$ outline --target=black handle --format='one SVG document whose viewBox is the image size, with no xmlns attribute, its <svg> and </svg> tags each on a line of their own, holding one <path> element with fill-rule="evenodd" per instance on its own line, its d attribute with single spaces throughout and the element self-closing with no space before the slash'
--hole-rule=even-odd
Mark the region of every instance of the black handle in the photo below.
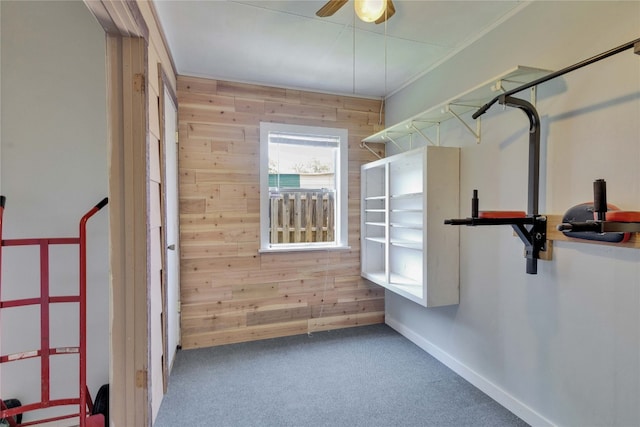
<svg viewBox="0 0 640 427">
<path fill-rule="evenodd" d="M 6 199 L 6 197 L 4 196 L 0 196 L 0 207 L 3 208 L 5 207 Z"/>
<path fill-rule="evenodd" d="M 474 113 L 473 113 L 471 118 L 476 119 L 483 114 L 496 102 L 498 98 L 496 97 L 491 101 L 485 104 L 481 107 Z"/>
<path fill-rule="evenodd" d="M 472 201 L 472 208 L 471 217 L 474 218 L 478 218 L 479 214 L 479 207 L 478 190 L 474 188 L 473 192 Z"/>
<path fill-rule="evenodd" d="M 108 204 L 108 197 L 106 197 L 100 201 L 95 207 L 96 208 L 99 210 L 101 209 Z"/>
<path fill-rule="evenodd" d="M 602 226 L 601 223 L 595 222 L 574 222 L 570 223 L 562 223 L 557 225 L 557 230 L 564 232 L 591 232 L 600 233 L 603 231 L 601 230 Z"/>
<path fill-rule="evenodd" d="M 593 182 L 594 202 L 594 211 L 597 212 L 597 219 L 604 222 L 607 208 L 606 183 L 604 179 L 598 179 Z"/>
</svg>

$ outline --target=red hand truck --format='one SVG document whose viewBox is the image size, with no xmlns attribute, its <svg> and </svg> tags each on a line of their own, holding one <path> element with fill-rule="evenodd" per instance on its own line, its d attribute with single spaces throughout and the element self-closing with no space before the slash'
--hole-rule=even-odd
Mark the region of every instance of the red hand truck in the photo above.
<svg viewBox="0 0 640 427">
<path fill-rule="evenodd" d="M 92 415 L 93 403 L 87 386 L 86 371 L 87 364 L 86 319 L 87 310 L 86 295 L 86 222 L 109 202 L 106 197 L 86 213 L 79 222 L 79 237 L 55 238 L 38 238 L 2 240 L 2 221 L 6 198 L 0 195 L 0 311 L 4 309 L 40 305 L 40 349 L 5 355 L 0 354 L 0 365 L 11 362 L 32 358 L 40 358 L 41 384 L 41 401 L 11 408 L 7 407 L 2 399 L 0 399 L 0 419 L 6 419 L 11 427 L 34 425 L 78 417 L 80 427 L 104 426 L 103 414 Z M 11 246 L 38 246 L 40 253 L 40 297 L 11 300 L 2 300 L 1 262 L 2 258 L 2 248 Z M 79 245 L 79 295 L 49 296 L 49 245 Z M 77 347 L 69 347 L 51 348 L 49 342 L 49 320 L 50 304 L 56 303 L 77 303 L 79 307 L 79 342 Z M 79 396 L 56 399 L 50 399 L 50 359 L 52 355 L 79 354 Z M 18 414 L 52 407 L 77 405 L 77 412 L 18 424 L 15 419 Z"/>
</svg>

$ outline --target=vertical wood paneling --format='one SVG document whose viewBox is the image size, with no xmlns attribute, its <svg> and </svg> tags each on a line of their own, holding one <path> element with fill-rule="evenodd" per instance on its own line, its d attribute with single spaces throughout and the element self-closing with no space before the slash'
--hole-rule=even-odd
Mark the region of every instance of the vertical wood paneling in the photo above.
<svg viewBox="0 0 640 427">
<path fill-rule="evenodd" d="M 112 312 L 112 344 L 113 348 L 110 387 L 120 392 L 111 395 L 111 424 L 116 425 L 148 425 L 150 417 L 149 396 L 144 378 L 148 368 L 149 345 L 148 336 L 148 297 L 147 290 L 148 276 L 147 241 L 147 152 L 146 141 L 148 136 L 147 127 L 148 102 L 146 92 L 140 87 L 135 88 L 133 82 L 147 74 L 146 44 L 143 39 L 107 36 L 109 74 L 110 128 L 116 130 L 110 135 L 111 157 L 110 199 L 109 204 L 111 235 Z"/>
<path fill-rule="evenodd" d="M 360 164 L 377 159 L 369 152 L 359 147 L 360 139 L 374 133 L 378 124 L 380 101 L 180 76 L 178 81 L 181 254 L 182 344 L 186 349 L 384 322 L 384 289 L 361 279 L 359 258 Z M 349 135 L 349 251 L 326 252 L 259 254 L 259 125 L 261 121 L 304 125 L 348 128 Z"/>
</svg>

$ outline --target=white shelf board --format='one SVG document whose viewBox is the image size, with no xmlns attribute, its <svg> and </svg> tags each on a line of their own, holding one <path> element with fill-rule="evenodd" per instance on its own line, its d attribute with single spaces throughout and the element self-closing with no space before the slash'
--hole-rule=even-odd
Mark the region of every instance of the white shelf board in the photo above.
<svg viewBox="0 0 640 427">
<path fill-rule="evenodd" d="M 361 272 L 363 277 L 391 291 L 404 297 L 419 303 L 422 303 L 424 289 L 422 285 L 416 281 L 406 277 L 391 272 L 391 282 L 387 282 L 385 272 L 379 271 L 370 271 L 368 272 Z"/>
<path fill-rule="evenodd" d="M 365 225 L 375 226 L 380 227 L 384 227 L 387 225 L 383 222 L 365 222 Z"/>
<path fill-rule="evenodd" d="M 377 284 L 381 285 L 383 287 L 386 282 L 386 275 L 384 271 L 369 271 L 365 272 L 363 271 L 361 275 L 366 278 Z"/>
<path fill-rule="evenodd" d="M 403 240 L 391 240 L 390 242 L 392 246 L 402 247 L 405 248 L 417 250 L 422 250 L 423 248 L 422 242 Z"/>
<path fill-rule="evenodd" d="M 413 193 L 408 193 L 392 195 L 391 196 L 392 199 L 403 199 L 418 198 L 423 196 L 423 192 L 415 192 Z"/>
<path fill-rule="evenodd" d="M 391 228 L 400 228 L 415 229 L 419 230 L 423 229 L 423 225 L 422 224 L 402 223 L 390 223 Z"/>
<path fill-rule="evenodd" d="M 461 115 L 477 109 L 501 93 L 495 90 L 496 84 L 509 85 L 504 89 L 509 90 L 535 80 L 551 73 L 552 71 L 523 66 L 516 67 L 446 101 L 432 107 L 412 117 L 387 128 L 361 140 L 370 143 L 385 143 L 391 139 L 401 138 L 416 131 L 411 128 L 412 124 L 420 130 L 426 129 L 455 117 L 446 110 L 449 105 L 456 114 Z"/>
<path fill-rule="evenodd" d="M 390 275 L 390 282 L 385 287 L 394 292 L 404 296 L 419 303 L 423 296 L 424 289 L 422 284 L 414 280 L 401 275 L 396 274 L 392 272 Z"/>
<path fill-rule="evenodd" d="M 378 243 L 386 244 L 386 240 L 385 237 L 366 237 L 365 239 L 368 241 L 370 241 Z"/>
<path fill-rule="evenodd" d="M 396 286 L 400 286 L 410 288 L 419 287 L 422 291 L 422 284 L 418 281 L 402 275 L 392 272 L 390 274 L 390 284 Z"/>
<path fill-rule="evenodd" d="M 422 286 L 407 286 L 401 285 L 389 284 L 384 287 L 390 291 L 407 299 L 415 302 L 419 304 L 424 306 L 426 304 L 424 300 L 423 291 Z"/>
</svg>

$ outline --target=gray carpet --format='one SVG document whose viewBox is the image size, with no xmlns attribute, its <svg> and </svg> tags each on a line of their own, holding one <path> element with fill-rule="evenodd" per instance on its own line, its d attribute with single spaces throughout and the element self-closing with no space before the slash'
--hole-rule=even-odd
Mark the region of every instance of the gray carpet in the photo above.
<svg viewBox="0 0 640 427">
<path fill-rule="evenodd" d="M 154 427 L 183 426 L 197 427 L 204 426 L 314 426 L 348 427 L 365 426 L 528 426 L 524 422 L 425 352 L 386 325 L 375 325 L 202 349 L 178 351 L 167 391 Z"/>
</svg>

